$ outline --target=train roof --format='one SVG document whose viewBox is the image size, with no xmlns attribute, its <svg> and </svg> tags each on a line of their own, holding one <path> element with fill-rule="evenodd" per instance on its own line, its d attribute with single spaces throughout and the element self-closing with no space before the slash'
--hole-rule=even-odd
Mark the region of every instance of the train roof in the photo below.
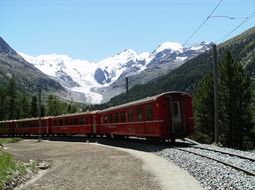
<svg viewBox="0 0 255 190">
<path fill-rule="evenodd" d="M 157 95 L 145 98 L 135 101 L 120 105 L 108 108 L 101 111 L 100 112 L 100 113 L 110 111 L 117 109 L 119 109 L 135 105 L 138 105 L 151 102 L 155 101 L 160 97 L 167 95 L 175 94 L 179 94 L 183 95 L 190 96 L 190 95 L 184 92 L 178 91 L 171 91 L 163 93 Z"/>
<path fill-rule="evenodd" d="M 67 117 L 72 116 L 87 115 L 94 114 L 98 112 L 99 111 L 93 111 L 89 112 L 83 112 L 70 114 L 66 114 L 55 116 L 49 116 L 41 117 L 42 120 L 52 118 L 56 118 Z M 18 122 L 28 121 L 32 121 L 39 120 L 39 117 L 35 117 L 37 118 L 26 118 L 14 120 L 6 120 L 0 121 L 0 123 Z"/>
<path fill-rule="evenodd" d="M 1 121 L 0 122 L 1 123 L 8 123 L 16 120 L 3 120 Z"/>
<path fill-rule="evenodd" d="M 39 120 L 39 117 L 34 117 L 36 118 L 26 118 L 14 120 L 12 121 L 18 122 L 29 121 L 33 121 L 36 120 L 34 121 Z M 50 116 L 44 116 L 46 117 L 41 117 L 42 120 L 50 118 Z"/>
<path fill-rule="evenodd" d="M 82 112 L 70 114 L 66 114 L 55 116 L 51 116 L 54 118 L 69 117 L 73 116 L 88 115 L 95 114 L 99 111 L 90 111 L 86 112 Z"/>
</svg>

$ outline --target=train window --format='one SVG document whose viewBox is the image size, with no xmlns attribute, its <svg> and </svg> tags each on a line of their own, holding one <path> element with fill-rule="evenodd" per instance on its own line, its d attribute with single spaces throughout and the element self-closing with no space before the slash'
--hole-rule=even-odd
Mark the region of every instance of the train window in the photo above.
<svg viewBox="0 0 255 190">
<path fill-rule="evenodd" d="M 138 108 L 137 111 L 137 121 L 142 121 L 143 119 L 143 112 L 142 108 Z"/>
<path fill-rule="evenodd" d="M 128 121 L 130 122 L 134 121 L 133 111 L 132 110 L 128 110 Z"/>
<path fill-rule="evenodd" d="M 61 118 L 59 121 L 59 126 L 63 126 L 63 120 Z"/>
<path fill-rule="evenodd" d="M 42 120 L 42 127 L 45 127 L 46 125 L 46 121 L 44 120 Z"/>
<path fill-rule="evenodd" d="M 81 125 L 82 125 L 86 122 L 84 122 L 84 118 L 80 118 L 79 123 Z"/>
<path fill-rule="evenodd" d="M 108 116 L 106 114 L 103 118 L 103 123 L 108 123 Z"/>
<path fill-rule="evenodd" d="M 114 113 L 114 123 L 118 123 L 119 121 L 119 113 Z"/>
<path fill-rule="evenodd" d="M 101 122 L 103 123 L 107 123 L 108 119 L 108 117 L 106 115 L 101 117 Z"/>
<path fill-rule="evenodd" d="M 53 126 L 57 126 L 58 124 L 57 125 L 57 120 L 53 120 Z"/>
<path fill-rule="evenodd" d="M 69 125 L 73 125 L 74 122 L 73 119 L 70 119 L 69 121 Z"/>
<path fill-rule="evenodd" d="M 120 118 L 121 122 L 126 122 L 126 116 L 125 112 L 121 112 L 120 114 Z"/>
<path fill-rule="evenodd" d="M 172 110 L 173 114 L 172 112 L 173 116 L 173 117 L 177 118 L 180 117 L 180 106 L 179 102 L 172 102 Z"/>
<path fill-rule="evenodd" d="M 109 123 L 112 123 L 113 121 L 113 119 L 112 114 L 109 114 Z"/>
<path fill-rule="evenodd" d="M 149 121 L 153 120 L 153 110 L 151 105 L 150 105 L 146 107 L 146 120 Z"/>
<path fill-rule="evenodd" d="M 68 119 L 65 119 L 64 121 L 64 125 L 68 125 Z"/>
<path fill-rule="evenodd" d="M 76 117 L 74 120 L 74 125 L 78 125 L 78 119 Z"/>
</svg>

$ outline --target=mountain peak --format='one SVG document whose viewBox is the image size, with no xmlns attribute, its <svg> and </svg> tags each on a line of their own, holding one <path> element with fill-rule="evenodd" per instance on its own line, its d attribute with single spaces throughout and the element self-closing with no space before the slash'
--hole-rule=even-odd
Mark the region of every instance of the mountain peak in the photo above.
<svg viewBox="0 0 255 190">
<path fill-rule="evenodd" d="M 124 50 L 118 53 L 118 55 L 123 55 L 126 54 L 124 55 L 130 54 L 128 55 L 133 54 L 133 55 L 137 53 L 133 50 L 131 49 L 124 49 Z"/>
<path fill-rule="evenodd" d="M 166 49 L 173 51 L 181 51 L 183 48 L 181 44 L 180 43 L 172 42 L 166 42 L 162 43 L 159 47 L 158 45 L 158 48 L 153 52 L 158 53 Z"/>
<path fill-rule="evenodd" d="M 1 36 L 0 39 L 0 53 L 5 53 L 9 55 L 17 55 L 16 51 L 11 48 L 4 40 Z"/>
</svg>

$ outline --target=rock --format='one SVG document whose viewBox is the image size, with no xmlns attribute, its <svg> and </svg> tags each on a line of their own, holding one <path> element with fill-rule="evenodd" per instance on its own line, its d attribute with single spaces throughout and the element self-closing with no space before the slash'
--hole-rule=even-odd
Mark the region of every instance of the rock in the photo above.
<svg viewBox="0 0 255 190">
<path fill-rule="evenodd" d="M 45 170 L 49 168 L 49 163 L 45 162 L 41 162 L 37 164 L 37 167 L 40 169 Z"/>
</svg>

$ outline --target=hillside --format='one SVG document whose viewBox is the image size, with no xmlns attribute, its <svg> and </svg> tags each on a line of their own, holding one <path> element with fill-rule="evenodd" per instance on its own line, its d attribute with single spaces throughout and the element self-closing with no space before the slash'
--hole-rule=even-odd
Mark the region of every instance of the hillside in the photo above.
<svg viewBox="0 0 255 190">
<path fill-rule="evenodd" d="M 129 90 L 129 100 L 134 100 L 149 96 L 163 92 L 168 91 L 174 90 L 178 90 L 187 92 L 191 94 L 198 81 L 202 78 L 208 73 L 212 71 L 213 57 L 213 52 L 214 51 L 210 50 L 190 60 L 175 70 L 163 76 L 156 80 L 150 81 L 149 83 L 142 85 L 137 85 Z M 230 51 L 236 61 L 242 62 L 246 68 L 247 71 L 251 77 L 255 78 L 255 26 L 241 34 L 223 43 L 218 45 L 217 49 L 218 53 L 218 61 L 220 61 L 225 51 Z M 122 94 L 113 98 L 108 104 L 110 105 L 114 105 L 122 103 L 126 101 L 126 94 Z"/>
<path fill-rule="evenodd" d="M 45 91 L 50 92 L 50 91 L 54 92 L 56 91 L 65 93 L 65 89 L 58 83 L 37 69 L 32 65 L 26 61 L 14 50 L 0 37 L 0 85 L 6 85 L 9 79 L 13 77 L 15 78 L 17 85 L 19 91 L 24 92 L 28 94 L 34 93 L 38 91 L 38 86 L 39 86 Z"/>
</svg>

